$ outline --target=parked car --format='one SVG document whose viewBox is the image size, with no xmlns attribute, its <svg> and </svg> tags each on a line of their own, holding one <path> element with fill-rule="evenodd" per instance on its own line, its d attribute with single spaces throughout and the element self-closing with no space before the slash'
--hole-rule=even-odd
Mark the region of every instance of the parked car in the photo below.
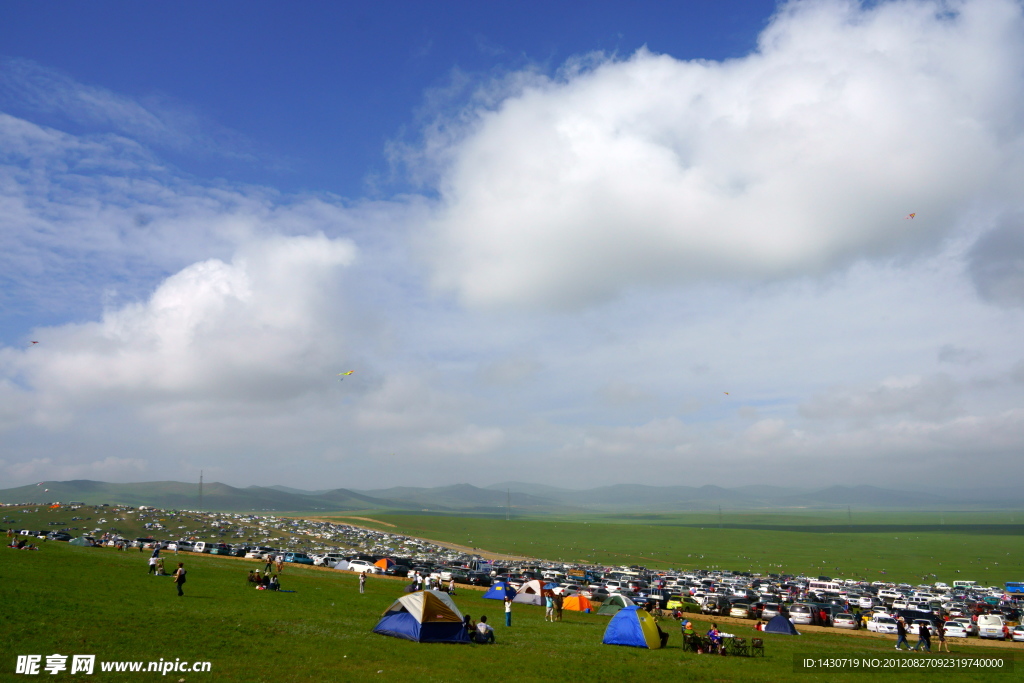
<svg viewBox="0 0 1024 683">
<path fill-rule="evenodd" d="M 879 614 L 875 614 L 868 622 L 867 626 L 867 630 L 871 632 L 893 634 L 897 633 L 897 621 L 892 617 Z"/>
<path fill-rule="evenodd" d="M 953 622 L 961 623 L 968 636 L 969 635 L 977 635 L 978 631 L 977 626 L 969 617 L 957 617 L 952 620 Z"/>
<path fill-rule="evenodd" d="M 1004 636 L 1003 631 L 1004 621 L 1001 616 L 989 614 L 983 614 L 978 617 L 977 622 L 978 634 L 979 638 L 997 639 L 1004 640 Z"/>
<path fill-rule="evenodd" d="M 1011 638 L 1013 642 L 1024 642 L 1024 625 L 1016 625 L 1011 631 Z"/>
<path fill-rule="evenodd" d="M 766 620 L 770 619 L 776 616 L 780 613 L 780 607 L 778 603 L 772 602 L 765 602 L 761 611 L 760 618 Z"/>
<path fill-rule="evenodd" d="M 379 573 L 379 568 L 365 560 L 354 559 L 356 560 L 350 560 L 348 570 L 361 573 Z"/>
<path fill-rule="evenodd" d="M 855 630 L 859 628 L 859 619 L 852 614 L 848 613 L 839 613 L 834 616 L 832 622 L 833 627 L 838 628 Z"/>
<path fill-rule="evenodd" d="M 794 624 L 810 625 L 814 623 L 816 619 L 815 613 L 816 609 L 811 605 L 800 603 L 795 603 L 789 608 L 790 618 Z"/>
<path fill-rule="evenodd" d="M 296 563 L 312 565 L 313 561 L 305 552 L 289 552 L 284 555 L 284 562 Z"/>
<path fill-rule="evenodd" d="M 968 638 L 968 631 L 961 622 L 953 621 L 947 621 L 944 625 L 946 637 L 959 638 Z"/>
<path fill-rule="evenodd" d="M 732 604 L 728 614 L 729 617 L 738 618 L 750 618 L 750 605 L 742 602 L 738 602 Z"/>
</svg>

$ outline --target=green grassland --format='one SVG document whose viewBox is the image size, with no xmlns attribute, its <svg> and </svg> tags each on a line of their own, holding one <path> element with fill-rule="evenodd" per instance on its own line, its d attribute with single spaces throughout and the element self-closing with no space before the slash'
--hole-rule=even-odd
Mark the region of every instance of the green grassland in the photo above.
<svg viewBox="0 0 1024 683">
<path fill-rule="evenodd" d="M 129 660 L 140 661 L 175 660 L 212 662 L 211 673 L 175 673 L 163 680 L 285 683 L 316 680 L 521 681 L 563 680 L 624 681 L 647 677 L 653 680 L 736 681 L 865 681 L 863 673 L 794 673 L 793 655 L 825 657 L 886 657 L 892 655 L 892 641 L 882 637 L 862 638 L 838 634 L 807 634 L 798 637 L 766 635 L 767 658 L 735 658 L 683 653 L 675 623 L 664 624 L 671 635 L 668 649 L 651 651 L 600 644 L 608 618 L 567 612 L 561 624 L 544 623 L 541 608 L 516 605 L 513 628 L 504 628 L 498 602 L 483 599 L 479 591 L 461 590 L 455 601 L 465 613 L 490 615 L 496 624 L 497 645 L 423 645 L 370 633 L 379 616 L 402 591 L 403 583 L 383 578 L 370 578 L 366 595 L 359 594 L 353 574 L 287 565 L 281 587 L 295 592 L 275 593 L 247 588 L 244 577 L 256 563 L 228 557 L 165 553 L 167 565 L 182 560 L 189 572 L 183 599 L 177 597 L 171 578 L 148 576 L 146 554 L 102 548 L 80 548 L 50 541 L 38 552 L 0 549 L 0 680 L 23 681 L 30 678 L 13 674 L 17 654 L 94 654 L 98 661 Z M 48 680 L 161 680 L 160 673 L 100 673 L 99 667 L 92 677 L 40 674 Z M 943 671 L 938 675 L 947 680 L 1002 681 L 1014 678 L 1008 671 Z M 1012 653 L 1019 650 L 956 646 L 952 650 L 985 657 Z M 900 669 L 900 681 L 935 680 L 934 670 Z M 748 627 L 728 626 L 728 630 L 747 638 L 754 634 Z"/>
<path fill-rule="evenodd" d="M 352 515 L 372 518 L 395 526 L 375 525 L 379 529 L 512 555 L 608 565 L 639 564 L 654 568 L 696 569 L 715 568 L 766 573 L 777 572 L 908 582 L 968 579 L 991 585 L 1024 580 L 1024 525 L 1015 521 L 1024 517 L 1021 512 L 792 512 L 752 512 L 603 515 L 503 519 L 457 515 L 414 515 L 383 511 L 339 512 L 334 521 L 370 526 L 374 523 L 353 519 Z M 3 510 L 4 527 L 38 529 L 67 529 L 75 536 L 100 526 L 105 531 L 114 530 L 128 538 L 150 535 L 142 521 L 161 521 L 168 529 L 151 533 L 160 539 L 189 537 L 236 542 L 256 537 L 254 525 L 215 529 L 205 516 L 186 513 L 147 516 L 114 508 L 50 509 L 45 507 L 7 508 Z M 274 530 L 275 538 L 303 538 L 284 529 Z M 66 522 L 61 526 L 49 526 L 50 521 Z"/>
<path fill-rule="evenodd" d="M 379 514 L 372 518 L 395 526 L 377 526 L 384 530 L 534 558 L 612 565 L 633 564 L 676 569 L 720 568 L 738 571 L 779 572 L 891 581 L 947 581 L 967 579 L 990 585 L 1024 578 L 1024 531 L 1014 523 L 998 524 L 994 515 L 963 513 L 946 525 L 931 526 L 927 517 L 890 513 L 854 514 L 854 524 L 834 529 L 847 515 L 825 517 L 815 514 L 767 515 L 763 514 L 653 515 L 569 517 L 556 520 L 476 518 L 463 516 Z"/>
</svg>

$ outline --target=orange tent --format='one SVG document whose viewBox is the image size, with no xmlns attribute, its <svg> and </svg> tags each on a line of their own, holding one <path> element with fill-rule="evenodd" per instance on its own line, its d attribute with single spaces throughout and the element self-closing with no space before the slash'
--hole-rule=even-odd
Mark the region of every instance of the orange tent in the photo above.
<svg viewBox="0 0 1024 683">
<path fill-rule="evenodd" d="M 590 600 L 580 595 L 573 595 L 564 599 L 563 604 L 563 610 L 580 611 L 585 611 L 589 610 L 593 612 L 593 606 Z"/>
<path fill-rule="evenodd" d="M 375 566 L 379 568 L 383 571 L 385 571 L 395 564 L 395 562 L 389 558 L 383 558 L 375 562 Z"/>
</svg>

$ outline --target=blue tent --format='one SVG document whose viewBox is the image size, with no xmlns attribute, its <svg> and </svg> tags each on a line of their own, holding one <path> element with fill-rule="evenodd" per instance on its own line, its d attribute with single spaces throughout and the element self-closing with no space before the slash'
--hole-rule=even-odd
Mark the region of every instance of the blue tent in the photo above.
<svg viewBox="0 0 1024 683">
<path fill-rule="evenodd" d="M 764 628 L 764 632 L 769 633 L 775 633 L 791 635 L 800 635 L 790 620 L 783 615 L 779 614 L 768 621 Z"/>
<path fill-rule="evenodd" d="M 504 600 L 507 595 L 513 598 L 516 594 L 516 591 L 507 583 L 502 581 L 498 581 L 493 583 L 488 591 L 483 596 L 484 598 L 491 599 Z"/>
<path fill-rule="evenodd" d="M 389 607 L 373 630 L 374 633 L 421 642 L 468 643 L 470 642 L 461 614 L 448 594 L 433 590 L 425 590 L 402 596 Z"/>
<path fill-rule="evenodd" d="M 663 646 L 660 631 L 653 616 L 646 611 L 634 605 L 622 608 L 611 619 L 606 629 L 603 640 L 603 644 L 618 645 L 654 649 L 659 649 Z"/>
</svg>

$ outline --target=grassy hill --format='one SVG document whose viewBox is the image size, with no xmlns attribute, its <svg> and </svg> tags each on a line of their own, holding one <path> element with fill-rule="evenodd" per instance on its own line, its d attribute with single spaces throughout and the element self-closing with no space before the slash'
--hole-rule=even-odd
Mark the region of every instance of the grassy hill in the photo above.
<svg viewBox="0 0 1024 683">
<path fill-rule="evenodd" d="M 865 681 L 863 672 L 820 675 L 794 672 L 794 656 L 892 658 L 892 639 L 825 633 L 794 636 L 766 635 L 766 658 L 719 657 L 682 652 L 677 625 L 668 621 L 664 625 L 670 635 L 669 648 L 653 651 L 600 644 L 609 619 L 601 616 L 566 612 L 563 623 L 544 623 L 542 607 L 515 605 L 512 628 L 504 627 L 499 602 L 483 599 L 481 592 L 461 590 L 455 599 L 458 606 L 476 619 L 486 613 L 495 624 L 497 643 L 491 646 L 419 644 L 371 633 L 380 615 L 402 593 L 403 583 L 371 577 L 365 594 L 359 594 L 354 574 L 287 565 L 281 579 L 285 594 L 248 589 L 244 578 L 256 563 L 216 556 L 168 555 L 167 564 L 181 560 L 189 571 L 182 598 L 177 597 L 171 578 L 148 576 L 145 554 L 50 543 L 40 553 L 0 549 L 4 553 L 0 586 L 0 638 L 6 653 L 0 662 L 0 679 L 29 680 L 14 673 L 16 655 L 78 655 L 96 655 L 96 671 L 88 680 L 113 681 L 134 680 L 138 675 L 101 672 L 102 663 L 116 661 L 159 661 L 210 662 L 210 673 L 173 673 L 165 680 L 255 683 L 305 683 L 312 680 L 351 681 L 521 681 L 584 680 L 593 681 L 667 680 L 768 682 L 783 681 Z M 942 672 L 945 680 L 1006 681 L 1013 675 L 1004 669 Z M 931 669 L 905 668 L 898 672 L 899 681 L 933 681 L 937 675 Z M 954 642 L 953 651 L 984 657 L 1012 654 L 1015 650 L 959 646 Z M 727 625 L 728 630 L 747 639 L 755 635 L 748 625 Z M 54 680 L 76 680 L 65 672 Z M 695 622 L 700 630 L 708 629 L 707 622 Z"/>
</svg>

